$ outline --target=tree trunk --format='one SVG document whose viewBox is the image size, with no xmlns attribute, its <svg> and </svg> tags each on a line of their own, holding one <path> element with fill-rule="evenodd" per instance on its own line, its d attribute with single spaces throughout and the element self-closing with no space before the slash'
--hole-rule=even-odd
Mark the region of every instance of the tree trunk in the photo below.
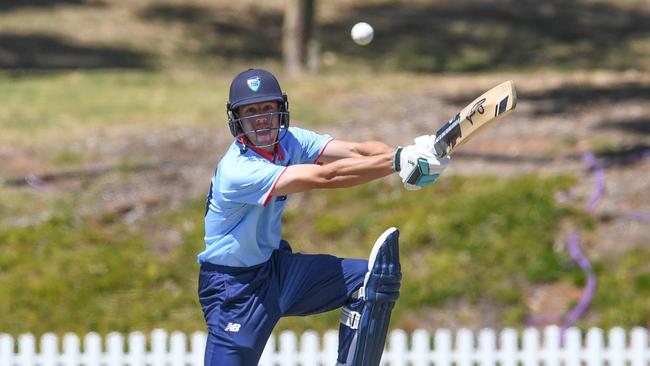
<svg viewBox="0 0 650 366">
<path fill-rule="evenodd" d="M 283 28 L 283 55 L 285 70 L 288 75 L 296 75 L 302 73 L 307 62 L 311 71 L 319 65 L 313 59 L 318 57 L 317 53 L 318 47 L 314 40 L 315 18 L 315 0 L 286 0 Z"/>
<path fill-rule="evenodd" d="M 317 73 L 319 68 L 320 52 L 320 44 L 317 30 L 316 15 L 316 4 L 315 0 L 306 0 L 305 9 L 305 49 L 304 60 L 310 73 Z"/>
</svg>

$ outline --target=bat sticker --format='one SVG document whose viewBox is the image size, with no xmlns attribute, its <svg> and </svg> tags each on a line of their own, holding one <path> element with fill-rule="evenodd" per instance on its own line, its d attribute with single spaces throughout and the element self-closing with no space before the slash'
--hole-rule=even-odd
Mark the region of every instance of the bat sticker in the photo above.
<svg viewBox="0 0 650 366">
<path fill-rule="evenodd" d="M 508 101 L 508 97 L 507 95 L 504 99 L 499 102 L 495 111 L 495 116 L 496 116 L 504 112 L 506 109 Z"/>
<path fill-rule="evenodd" d="M 455 115 L 455 117 L 440 128 L 436 133 L 436 140 L 434 144 L 436 152 L 440 156 L 445 156 L 456 144 L 458 138 L 462 137 L 462 131 L 460 125 L 460 113 Z"/>
</svg>

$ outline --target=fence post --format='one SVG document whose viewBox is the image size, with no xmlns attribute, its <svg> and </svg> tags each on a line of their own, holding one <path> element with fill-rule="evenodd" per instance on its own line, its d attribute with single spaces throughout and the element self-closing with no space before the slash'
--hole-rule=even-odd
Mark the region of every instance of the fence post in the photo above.
<svg viewBox="0 0 650 366">
<path fill-rule="evenodd" d="M 66 333 L 63 338 L 63 354 L 61 360 L 63 365 L 72 365 L 76 366 L 81 364 L 81 356 L 80 341 L 79 337 L 75 334 L 71 333 Z"/>
<path fill-rule="evenodd" d="M 58 363 L 59 354 L 58 349 L 58 340 L 57 336 L 51 333 L 46 333 L 41 337 L 40 344 L 40 360 L 39 364 L 43 366 L 56 366 Z"/>
<path fill-rule="evenodd" d="M 300 338 L 299 361 L 303 366 L 318 366 L 320 361 L 319 352 L 319 339 L 318 334 L 314 331 L 305 331 Z"/>
<path fill-rule="evenodd" d="M 399 329 L 397 329 L 390 332 L 388 345 L 387 349 L 383 353 L 382 358 L 383 364 L 390 363 L 391 366 L 407 366 L 408 342 L 406 332 Z"/>
<path fill-rule="evenodd" d="M 434 340 L 434 347 L 433 358 L 436 366 L 450 366 L 452 363 L 452 335 L 450 331 L 446 329 L 439 329 L 435 331 Z"/>
<path fill-rule="evenodd" d="M 430 340 L 430 336 L 429 332 L 423 329 L 418 329 L 413 332 L 412 337 L 412 349 L 410 355 L 411 355 L 410 359 L 413 365 L 414 366 L 429 366 L 431 361 L 430 353 L 431 351 Z"/>
<path fill-rule="evenodd" d="M 586 356 L 585 362 L 589 365 L 600 365 L 604 364 L 603 349 L 604 344 L 603 339 L 603 331 L 598 328 L 590 328 L 587 333 L 586 344 L 585 352 Z"/>
<path fill-rule="evenodd" d="M 561 350 L 561 339 L 560 328 L 557 326 L 549 326 L 544 329 L 544 351 L 545 366 L 560 366 L 560 358 L 559 354 Z"/>
<path fill-rule="evenodd" d="M 535 366 L 539 365 L 540 347 L 539 330 L 532 328 L 528 328 L 523 331 L 523 337 L 522 362 L 523 366 Z"/>
<path fill-rule="evenodd" d="M 321 354 L 321 365 L 335 365 L 337 361 L 338 353 L 338 331 L 331 330 L 326 332 L 323 338 L 323 351 Z"/>
<path fill-rule="evenodd" d="M 504 328 L 499 335 L 500 348 L 497 352 L 497 358 L 499 363 L 503 366 L 516 366 L 518 361 L 517 353 L 518 349 L 518 339 L 517 334 L 515 330 L 511 328 Z"/>
<path fill-rule="evenodd" d="M 0 366 L 14 366 L 14 338 L 7 334 L 0 334 Z"/>
<path fill-rule="evenodd" d="M 185 334 L 181 332 L 176 331 L 171 334 L 170 345 L 170 362 L 171 366 L 186 366 L 186 355 L 188 354 L 186 346 L 187 344 L 187 338 Z"/>
<path fill-rule="evenodd" d="M 107 335 L 106 344 L 106 362 L 108 366 L 122 366 L 124 363 L 124 338 L 121 333 L 113 332 Z"/>
<path fill-rule="evenodd" d="M 151 344 L 150 365 L 164 365 L 166 360 L 167 352 L 167 332 L 162 329 L 156 329 L 152 331 L 151 338 Z"/>
<path fill-rule="evenodd" d="M 566 330 L 565 336 L 564 355 L 564 361 L 567 366 L 581 366 L 582 343 L 582 339 L 581 332 L 578 328 L 571 327 Z"/>
<path fill-rule="evenodd" d="M 606 358 L 610 366 L 624 366 L 626 363 L 625 355 L 626 355 L 625 349 L 626 339 L 626 335 L 624 329 L 619 327 L 611 328 L 608 335 L 608 341 L 609 345 L 608 350 L 606 353 Z"/>
<path fill-rule="evenodd" d="M 33 335 L 29 334 L 24 334 L 19 337 L 18 342 L 19 350 L 16 361 L 18 366 L 32 366 L 36 365 L 35 354 L 35 340 Z"/>
<path fill-rule="evenodd" d="M 458 331 L 456 335 L 456 348 L 455 353 L 458 366 L 473 366 L 473 358 L 474 344 L 473 333 L 468 329 L 463 328 Z"/>
<path fill-rule="evenodd" d="M 495 332 L 490 329 L 481 329 L 479 333 L 478 340 L 478 351 L 477 360 L 480 365 L 491 366 L 496 364 L 496 339 Z"/>
<path fill-rule="evenodd" d="M 84 341 L 84 348 L 83 361 L 84 365 L 89 366 L 98 366 L 102 363 L 101 356 L 102 356 L 101 351 L 102 351 L 101 338 L 97 333 L 91 332 L 86 335 Z"/>
<path fill-rule="evenodd" d="M 196 332 L 192 335 L 191 342 L 191 347 L 190 366 L 203 366 L 204 361 L 204 357 L 207 339 L 207 334 L 203 332 Z"/>
<path fill-rule="evenodd" d="M 291 366 L 298 365 L 298 359 L 297 354 L 298 350 L 297 343 L 297 339 L 295 333 L 288 331 L 284 331 L 280 333 L 280 347 L 278 355 L 279 357 L 278 364 L 282 366 Z"/>
<path fill-rule="evenodd" d="M 642 366 L 647 365 L 647 362 L 650 362 L 650 352 L 648 348 L 648 331 L 645 329 L 640 327 L 636 327 L 631 330 L 630 355 L 631 366 Z"/>
<path fill-rule="evenodd" d="M 128 340 L 129 344 L 129 349 L 128 358 L 130 366 L 145 366 L 146 364 L 145 355 L 146 357 L 146 340 L 144 335 L 140 332 L 133 332 L 129 334 Z"/>
</svg>

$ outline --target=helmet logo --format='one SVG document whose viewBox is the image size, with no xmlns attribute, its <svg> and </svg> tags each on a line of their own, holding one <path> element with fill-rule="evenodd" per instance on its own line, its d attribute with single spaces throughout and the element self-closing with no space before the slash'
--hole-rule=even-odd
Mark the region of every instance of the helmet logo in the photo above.
<svg viewBox="0 0 650 366">
<path fill-rule="evenodd" d="M 247 84 L 250 89 L 254 92 L 257 92 L 261 84 L 260 79 L 258 76 L 247 79 Z"/>
</svg>

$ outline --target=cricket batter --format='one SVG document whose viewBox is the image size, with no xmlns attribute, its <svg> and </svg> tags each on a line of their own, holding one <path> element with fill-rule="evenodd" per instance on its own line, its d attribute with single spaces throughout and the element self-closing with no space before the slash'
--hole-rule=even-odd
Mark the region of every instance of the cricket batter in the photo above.
<svg viewBox="0 0 650 366">
<path fill-rule="evenodd" d="M 323 188 L 340 188 L 358 185 L 398 172 L 407 189 L 418 189 L 435 181 L 448 164 L 448 158 L 435 159 L 430 136 L 418 138 L 414 145 L 395 148 L 378 141 L 348 142 L 296 127 L 290 127 L 288 99 L 273 74 L 261 69 L 249 69 L 237 75 L 231 83 L 227 111 L 230 130 L 235 139 L 219 163 L 211 182 L 206 204 L 205 223 L 205 250 L 198 255 L 200 269 L 198 294 L 209 332 L 205 354 L 205 366 L 256 366 L 269 336 L 280 318 L 286 316 L 303 316 L 341 308 L 338 365 L 378 365 L 382 354 L 391 311 L 399 293 L 401 276 L 398 251 L 398 229 L 390 228 L 378 238 L 368 260 L 340 258 L 330 255 L 310 255 L 293 252 L 288 242 L 282 239 L 281 217 L 290 194 Z"/>
</svg>

